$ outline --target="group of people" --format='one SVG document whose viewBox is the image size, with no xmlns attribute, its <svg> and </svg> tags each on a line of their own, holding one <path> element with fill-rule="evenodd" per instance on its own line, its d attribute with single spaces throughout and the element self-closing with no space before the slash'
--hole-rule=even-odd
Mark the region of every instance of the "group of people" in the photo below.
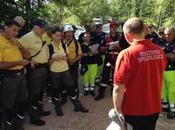
<svg viewBox="0 0 175 130">
<path fill-rule="evenodd" d="M 132 127 L 133 130 L 155 130 L 157 120 L 161 112 L 166 112 L 167 118 L 171 119 L 175 119 L 175 104 L 174 100 L 175 96 L 174 93 L 175 89 L 174 84 L 174 78 L 175 74 L 174 71 L 175 55 L 174 51 L 175 43 L 175 29 L 172 27 L 168 27 L 164 28 L 162 27 L 158 30 L 158 34 L 153 30 L 153 26 L 147 26 L 141 19 L 137 18 L 131 18 L 126 21 L 123 27 L 124 34 L 126 39 L 131 46 L 124 50 L 118 55 L 114 75 L 113 101 L 115 113 L 115 115 L 122 114 L 124 117 L 128 127 Z"/>
<path fill-rule="evenodd" d="M 145 37 L 149 39 L 149 37 L 151 41 L 160 47 L 161 47 L 165 54 L 167 59 L 167 65 L 165 71 L 163 75 L 162 96 L 161 94 L 163 112 L 166 112 L 167 114 L 167 118 L 172 119 L 174 119 L 175 117 L 175 99 L 174 92 L 175 94 L 174 81 L 174 72 L 175 68 L 174 67 L 175 59 L 174 55 L 175 45 L 175 29 L 172 27 L 160 27 L 158 31 L 158 35 L 153 31 L 152 27 L 147 29 L 150 30 L 150 33 Z"/>
<path fill-rule="evenodd" d="M 124 114 L 126 121 L 132 125 L 135 130 L 139 130 L 144 128 L 144 130 L 154 130 L 158 115 L 161 110 L 160 101 L 161 91 L 163 91 L 162 97 L 163 111 L 168 112 L 167 118 L 175 118 L 175 99 L 174 95 L 175 91 L 173 82 L 174 78 L 175 48 L 175 32 L 173 28 L 160 29 L 158 35 L 152 32 L 150 27 L 146 26 L 141 19 L 137 18 L 130 19 L 125 23 L 123 28 L 124 32 L 117 31 L 119 24 L 116 20 L 109 21 L 110 34 L 102 32 L 102 24 L 95 25 L 95 30 L 90 22 L 85 23 L 85 32 L 80 35 L 78 40 L 74 37 L 76 27 L 68 24 L 61 29 L 60 27 L 47 25 L 44 20 L 39 19 L 34 22 L 31 31 L 24 35 L 19 35 L 26 21 L 21 16 L 17 16 L 12 20 L 8 21 L 1 27 L 0 42 L 0 77 L 1 81 L 0 88 L 1 121 L 6 130 L 24 130 L 23 125 L 25 112 L 27 111 L 33 125 L 41 126 L 47 123 L 40 117 L 50 115 L 51 112 L 45 110 L 42 102 L 45 91 L 51 97 L 57 116 L 63 116 L 62 105 L 66 103 L 69 98 L 74 106 L 74 111 L 86 113 L 89 111 L 82 103 L 79 99 L 79 87 L 78 85 L 79 71 L 83 78 L 84 96 L 92 95 L 95 101 L 99 101 L 105 97 L 105 91 L 108 86 L 111 86 L 111 96 L 113 90 L 113 98 L 115 110 Z M 98 94 L 95 93 L 95 86 L 98 86 Z M 162 76 L 163 78 L 163 89 L 161 89 L 162 85 Z M 162 71 L 166 68 L 164 76 Z M 166 58 L 168 62 L 166 66 Z M 143 121 L 148 120 L 147 123 Z"/>
<path fill-rule="evenodd" d="M 44 125 L 46 122 L 40 117 L 50 115 L 50 111 L 44 111 L 42 102 L 43 96 L 45 90 L 46 84 L 51 84 L 52 102 L 54 105 L 57 116 L 63 116 L 61 105 L 60 97 L 61 93 L 65 102 L 68 96 L 74 106 L 74 111 L 79 112 L 87 113 L 89 111 L 83 105 L 79 99 L 78 86 L 78 69 L 79 61 L 82 56 L 82 52 L 79 43 L 74 44 L 76 42 L 73 36 L 72 26 L 65 27 L 63 32 L 58 27 L 54 27 L 51 31 L 51 40 L 49 44 L 44 41 L 43 35 L 45 32 L 46 22 L 43 20 L 37 20 L 34 22 L 32 30 L 28 33 L 18 38 L 19 31 L 22 27 L 21 21 L 24 24 L 24 19 L 19 16 L 5 23 L 3 30 L 0 36 L 0 59 L 1 89 L 0 94 L 1 104 L 1 121 L 4 123 L 0 123 L 5 130 L 23 130 L 23 124 L 25 112 L 27 111 L 30 118 L 31 124 L 39 126 Z M 63 89 L 66 92 L 62 94 Z M 64 31 L 64 39 L 62 34 Z"/>
</svg>

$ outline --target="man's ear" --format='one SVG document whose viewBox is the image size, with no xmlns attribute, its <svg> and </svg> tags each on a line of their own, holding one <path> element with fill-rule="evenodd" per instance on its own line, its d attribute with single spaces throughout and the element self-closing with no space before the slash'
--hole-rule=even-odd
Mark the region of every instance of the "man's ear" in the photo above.
<svg viewBox="0 0 175 130">
<path fill-rule="evenodd" d="M 146 36 L 149 32 L 148 28 L 145 24 L 144 26 L 144 35 Z"/>
<path fill-rule="evenodd" d="M 132 43 L 133 42 L 133 38 L 131 34 L 127 33 L 125 33 L 125 37 L 128 43 Z"/>
<path fill-rule="evenodd" d="M 4 29 L 5 31 L 9 29 L 8 28 L 7 26 L 4 26 Z"/>
</svg>

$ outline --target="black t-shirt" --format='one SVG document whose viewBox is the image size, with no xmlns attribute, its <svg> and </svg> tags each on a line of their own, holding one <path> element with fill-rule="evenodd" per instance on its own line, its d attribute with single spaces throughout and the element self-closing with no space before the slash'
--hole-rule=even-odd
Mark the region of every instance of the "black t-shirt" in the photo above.
<svg viewBox="0 0 175 130">
<path fill-rule="evenodd" d="M 81 64 L 97 64 L 99 59 L 99 55 L 92 55 L 91 52 L 91 48 L 90 50 L 91 45 L 94 45 L 92 44 L 88 45 L 88 46 L 83 44 L 81 45 L 82 53 L 86 53 L 90 54 L 87 56 L 83 56 L 81 60 Z"/>
<path fill-rule="evenodd" d="M 95 44 L 100 44 L 98 45 L 105 44 L 106 40 L 107 34 L 103 32 L 99 33 L 92 33 L 91 35 L 92 39 L 92 43 Z"/>
<path fill-rule="evenodd" d="M 173 53 L 175 56 L 175 39 L 173 42 L 169 44 L 167 43 L 165 46 L 164 50 L 165 54 L 169 53 Z M 174 62 L 170 60 L 168 60 L 168 62 L 166 70 L 175 70 L 175 62 Z"/>
</svg>

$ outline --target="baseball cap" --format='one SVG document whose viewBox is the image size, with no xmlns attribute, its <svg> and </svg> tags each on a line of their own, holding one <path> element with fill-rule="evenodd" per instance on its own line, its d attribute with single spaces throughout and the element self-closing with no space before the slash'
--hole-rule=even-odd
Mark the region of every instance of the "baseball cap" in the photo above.
<svg viewBox="0 0 175 130">
<path fill-rule="evenodd" d="M 102 24 L 96 24 L 96 28 L 99 28 L 103 26 Z"/>
<path fill-rule="evenodd" d="M 110 22 L 110 28 L 114 26 L 118 26 L 118 22 L 113 20 L 113 21 Z"/>
<path fill-rule="evenodd" d="M 73 27 L 71 26 L 73 25 L 65 25 L 64 28 L 63 32 L 72 31 L 74 31 Z"/>
<path fill-rule="evenodd" d="M 41 27 L 45 27 L 46 26 L 46 22 L 43 20 L 39 19 L 35 21 L 34 24 L 35 25 Z"/>
<path fill-rule="evenodd" d="M 24 18 L 21 16 L 17 16 L 12 20 L 16 21 L 22 28 L 24 26 L 25 22 Z"/>
</svg>

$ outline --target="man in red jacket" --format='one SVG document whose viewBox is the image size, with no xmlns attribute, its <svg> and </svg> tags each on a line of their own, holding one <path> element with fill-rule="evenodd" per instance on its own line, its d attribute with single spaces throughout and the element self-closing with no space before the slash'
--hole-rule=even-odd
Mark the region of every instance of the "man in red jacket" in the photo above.
<svg viewBox="0 0 175 130">
<path fill-rule="evenodd" d="M 132 18 L 127 20 L 123 28 L 125 36 L 127 40 L 131 45 L 130 47 L 122 51 L 119 55 L 116 62 L 116 66 L 114 76 L 114 81 L 113 100 L 115 112 L 116 111 L 123 114 L 127 123 L 129 123 L 133 128 L 133 130 L 155 130 L 156 122 L 158 118 L 159 114 L 161 110 L 161 96 L 162 78 L 163 72 L 166 67 L 167 62 L 163 51 L 161 48 L 154 44 L 149 40 L 144 40 L 145 34 L 145 27 L 144 23 L 141 19 L 137 18 Z"/>
</svg>

